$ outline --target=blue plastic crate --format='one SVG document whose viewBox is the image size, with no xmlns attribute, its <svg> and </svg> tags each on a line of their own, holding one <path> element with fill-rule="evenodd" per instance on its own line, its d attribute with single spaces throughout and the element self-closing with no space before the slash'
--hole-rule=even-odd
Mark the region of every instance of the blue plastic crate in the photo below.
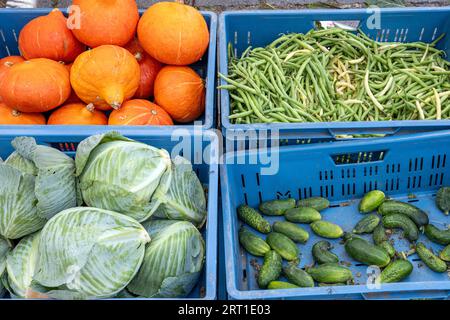
<svg viewBox="0 0 450 320">
<path fill-rule="evenodd" d="M 371 38 L 381 41 L 394 41 L 407 42 L 418 41 L 431 42 L 443 33 L 447 34 L 436 46 L 447 53 L 447 59 L 450 59 L 450 7 L 435 7 L 431 8 L 410 8 L 380 9 L 381 21 L 381 30 L 367 29 L 367 21 L 374 12 L 369 9 L 329 10 L 249 11 L 233 11 L 221 13 L 219 20 L 219 39 L 220 73 L 228 75 L 228 62 L 227 47 L 230 42 L 239 56 L 248 46 L 259 47 L 268 45 L 282 34 L 295 32 L 305 33 L 314 28 L 317 21 L 356 21 L 360 28 Z M 279 123 L 263 124 L 231 124 L 229 120 L 230 108 L 230 98 L 227 90 L 221 89 L 220 93 L 221 105 L 221 123 L 223 131 L 272 130 L 279 130 L 281 135 L 294 141 L 298 139 L 309 138 L 334 138 L 338 135 L 359 134 L 382 134 L 411 133 L 423 131 L 443 129 L 450 129 L 450 120 L 434 121 L 430 120 L 418 121 L 345 122 L 300 123 L 294 124 Z M 225 81 L 221 79 L 219 84 L 224 85 Z"/>
<path fill-rule="evenodd" d="M 167 149 L 170 154 L 175 147 L 178 152 L 182 151 L 181 155 L 193 162 L 193 166 L 200 180 L 207 188 L 207 199 L 208 203 L 207 222 L 205 226 L 202 230 L 206 245 L 206 254 L 205 263 L 199 283 L 193 290 L 187 299 L 193 299 L 214 300 L 217 296 L 217 262 L 218 236 L 217 232 L 218 226 L 218 176 L 219 172 L 218 165 L 219 147 L 217 135 L 211 131 L 195 132 L 191 130 L 185 130 L 181 132 L 175 137 L 166 131 L 156 128 L 151 134 L 135 136 L 126 134 L 127 137 L 149 144 L 155 147 Z M 27 136 L 33 136 L 39 144 L 51 146 L 60 150 L 74 157 L 78 143 L 85 139 L 88 135 L 81 133 L 70 135 L 46 135 L 32 134 Z M 11 142 L 17 135 L 14 130 L 10 130 L 7 134 L 0 133 L 0 158 L 6 159 L 13 150 Z M 182 142 L 185 149 L 180 151 L 180 144 Z M 194 149 L 196 145 L 198 150 Z"/>
<path fill-rule="evenodd" d="M 226 157 L 226 162 L 221 168 L 222 203 L 224 216 L 225 253 L 228 295 L 234 299 L 383 299 L 448 298 L 450 293 L 450 276 L 446 273 L 440 274 L 432 271 L 422 263 L 416 254 L 408 256 L 414 267 L 412 274 L 402 282 L 383 285 L 381 289 L 370 289 L 367 285 L 367 266 L 359 264 L 348 256 L 339 240 L 331 240 L 335 252 L 341 260 L 349 262 L 357 284 L 349 286 L 321 287 L 281 290 L 259 290 L 256 281 L 254 263 L 262 264 L 262 259 L 247 254 L 239 244 L 238 231 L 241 224 L 237 217 L 236 208 L 243 203 L 256 208 L 261 201 L 289 197 L 301 199 L 313 196 L 328 197 L 332 206 L 322 212 L 323 219 L 337 223 L 349 232 L 362 217 L 357 208 L 360 198 L 367 192 L 374 189 L 382 190 L 390 197 L 414 204 L 428 213 L 431 222 L 442 228 L 450 223 L 450 217 L 444 215 L 435 205 L 435 194 L 441 185 L 450 185 L 450 131 L 436 132 L 366 140 L 339 142 L 306 146 L 286 146 L 281 149 L 279 155 L 279 171 L 274 175 L 261 175 L 261 168 L 269 166 L 257 151 L 248 151 Z M 310 240 L 304 245 L 299 245 L 301 256 L 300 268 L 312 263 L 311 247 L 320 238 L 313 233 L 308 225 L 302 224 L 310 232 Z M 409 251 L 409 241 L 402 239 L 400 230 L 395 230 L 393 237 L 397 251 Z M 436 251 L 444 248 L 429 241 L 425 236 L 421 235 L 420 240 Z M 282 217 L 266 217 L 271 222 L 285 219 Z M 253 164 L 247 164 L 249 159 L 259 159 Z M 371 241 L 371 235 L 365 235 L 367 239 Z M 270 155 L 269 151 L 262 156 Z"/>
<path fill-rule="evenodd" d="M 205 111 L 204 115 L 197 120 L 201 122 L 201 129 L 209 129 L 214 127 L 216 123 L 215 116 L 216 118 L 216 53 L 217 15 L 212 12 L 203 11 L 201 12 L 207 23 L 210 33 L 210 41 L 209 48 L 204 57 L 198 62 L 191 66 L 205 81 L 206 90 Z M 17 40 L 21 29 L 31 20 L 39 16 L 48 14 L 52 9 L 48 8 L 40 9 L 0 9 L 0 58 L 11 55 L 19 55 Z M 130 134 L 134 134 L 142 130 L 142 126 L 73 126 L 75 131 L 87 134 L 93 134 L 110 130 L 114 130 Z M 66 132 L 67 126 L 33 126 L 44 132 L 48 132 L 52 131 L 62 133 Z M 172 126 L 163 126 L 167 130 L 172 130 L 178 128 L 192 128 L 194 123 Z M 150 133 L 157 129 L 156 126 L 146 126 L 145 130 Z M 13 128 L 23 128 L 23 126 L 14 126 Z M 0 126 L 0 133 L 4 128 L 4 126 Z M 141 15 L 145 10 L 140 10 Z"/>
</svg>

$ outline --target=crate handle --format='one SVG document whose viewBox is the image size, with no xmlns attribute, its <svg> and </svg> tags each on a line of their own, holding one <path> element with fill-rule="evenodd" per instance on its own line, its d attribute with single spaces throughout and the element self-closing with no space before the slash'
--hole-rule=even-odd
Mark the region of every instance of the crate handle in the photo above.
<svg viewBox="0 0 450 320">
<path fill-rule="evenodd" d="M 379 128 L 381 129 L 374 128 L 370 128 L 372 129 L 364 130 L 358 129 L 358 133 L 352 132 L 347 129 L 327 129 L 332 137 L 337 140 L 358 139 L 364 139 L 377 138 L 395 135 L 399 132 L 400 128 Z"/>
<path fill-rule="evenodd" d="M 450 291 L 439 290 L 437 291 L 427 291 L 420 294 L 420 291 L 394 292 L 388 292 L 366 293 L 361 293 L 363 299 L 368 300 L 384 300 L 393 299 L 402 300 L 425 299 L 448 299 L 450 296 Z M 421 297 L 417 297 L 419 293 Z"/>
<path fill-rule="evenodd" d="M 351 31 L 357 31 L 362 21 L 358 20 L 322 20 L 320 21 L 315 21 L 314 24 L 316 29 L 317 29 L 340 28 L 344 30 Z"/>
</svg>

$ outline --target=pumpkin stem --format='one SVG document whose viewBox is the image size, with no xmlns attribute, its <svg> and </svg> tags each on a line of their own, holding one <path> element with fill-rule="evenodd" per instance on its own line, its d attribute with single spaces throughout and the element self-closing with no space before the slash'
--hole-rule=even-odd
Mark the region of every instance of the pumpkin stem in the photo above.
<svg viewBox="0 0 450 320">
<path fill-rule="evenodd" d="M 142 60 L 143 56 L 144 55 L 140 52 L 137 52 L 135 55 L 135 57 L 138 62 Z"/>
<path fill-rule="evenodd" d="M 9 61 L 8 61 L 3 64 L 7 67 L 11 67 L 15 64 Z"/>
<path fill-rule="evenodd" d="M 113 102 L 109 105 L 115 110 L 117 110 L 121 107 L 121 103 L 119 102 Z"/>
<path fill-rule="evenodd" d="M 21 112 L 17 110 L 12 110 L 12 115 L 15 117 L 17 117 L 21 115 Z"/>
<path fill-rule="evenodd" d="M 93 113 L 95 109 L 95 107 L 93 103 L 91 103 L 87 105 L 86 108 L 89 112 Z"/>
</svg>

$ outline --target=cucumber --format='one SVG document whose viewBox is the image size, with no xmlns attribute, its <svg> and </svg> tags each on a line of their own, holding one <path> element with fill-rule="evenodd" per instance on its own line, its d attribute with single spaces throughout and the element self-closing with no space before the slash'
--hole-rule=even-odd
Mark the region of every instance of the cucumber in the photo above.
<svg viewBox="0 0 450 320">
<path fill-rule="evenodd" d="M 368 241 L 358 237 L 353 237 L 346 241 L 345 245 L 345 249 L 347 253 L 351 257 L 357 261 L 363 263 L 367 265 L 375 265 L 380 267 L 384 267 L 389 264 L 391 259 L 387 252 L 383 249 L 368 242 Z"/>
<path fill-rule="evenodd" d="M 450 245 L 447 246 L 441 251 L 439 256 L 440 258 L 441 259 L 447 262 L 450 262 Z"/>
<path fill-rule="evenodd" d="M 351 270 L 345 267 L 332 263 L 330 264 L 323 264 L 313 268 L 308 269 L 307 271 L 312 277 L 317 282 L 330 284 L 337 283 L 344 283 L 353 278 Z"/>
<path fill-rule="evenodd" d="M 320 241 L 319 241 L 313 245 L 312 250 L 312 254 L 314 259 L 318 264 L 331 263 L 338 263 L 339 261 L 339 257 L 330 251 L 332 247 L 330 243 L 330 242 L 324 240 Z"/>
<path fill-rule="evenodd" d="M 254 209 L 246 205 L 242 205 L 238 207 L 238 215 L 241 220 L 253 228 L 262 233 L 266 234 L 270 232 L 271 231 L 271 227 L 269 222 L 263 218 L 261 214 L 260 214 Z"/>
<path fill-rule="evenodd" d="M 305 243 L 308 241 L 309 237 L 309 233 L 305 230 L 297 225 L 293 223 L 285 221 L 276 221 L 273 225 L 272 227 L 273 231 L 284 234 L 285 235 L 295 242 L 301 243 Z"/>
<path fill-rule="evenodd" d="M 405 237 L 410 241 L 416 241 L 419 236 L 419 231 L 416 225 L 408 216 L 401 214 L 391 214 L 384 216 L 382 220 L 384 227 L 389 228 L 401 228 Z"/>
<path fill-rule="evenodd" d="M 312 277 L 305 271 L 297 267 L 293 264 L 288 264 L 288 266 L 283 268 L 283 272 L 286 278 L 291 282 L 296 285 L 300 287 L 314 287 L 314 281 Z"/>
<path fill-rule="evenodd" d="M 388 241 L 384 241 L 379 244 L 376 245 L 386 251 L 391 258 L 395 256 L 396 252 L 396 251 L 392 244 Z"/>
<path fill-rule="evenodd" d="M 379 225 L 380 221 L 380 218 L 375 214 L 369 214 L 363 218 L 356 224 L 354 228 L 353 233 L 360 234 L 365 233 L 369 233 L 373 232 L 375 228 Z"/>
<path fill-rule="evenodd" d="M 289 238 L 283 234 L 276 232 L 272 232 L 267 236 L 266 240 L 270 247 L 277 252 L 280 256 L 286 260 L 290 261 L 297 260 L 299 255 L 299 250 L 296 244 Z"/>
<path fill-rule="evenodd" d="M 413 270 L 413 266 L 411 262 L 407 260 L 400 259 L 392 262 L 381 272 L 380 277 L 380 283 L 386 283 L 399 282 L 409 276 Z"/>
<path fill-rule="evenodd" d="M 393 200 L 389 200 L 382 203 L 378 209 L 378 213 L 384 216 L 392 214 L 402 214 L 407 216 L 419 227 L 429 224 L 429 219 L 426 213 L 420 209 L 408 203 L 405 203 Z"/>
<path fill-rule="evenodd" d="M 337 286 L 344 286 L 348 284 L 345 283 L 336 283 L 332 284 L 324 283 L 318 283 L 318 286 L 321 287 Z"/>
<path fill-rule="evenodd" d="M 428 225 L 424 227 L 424 234 L 426 235 L 428 239 L 434 242 L 439 244 L 446 245 L 450 244 L 450 229 L 444 230 L 442 230 L 431 224 Z"/>
<path fill-rule="evenodd" d="M 423 243 L 419 242 L 416 246 L 416 251 L 421 260 L 432 270 L 439 273 L 442 273 L 447 271 L 447 266 L 445 262 L 435 255 L 434 255 L 432 251 L 427 248 Z"/>
<path fill-rule="evenodd" d="M 387 241 L 389 240 L 382 222 L 380 222 L 375 228 L 373 231 L 372 238 L 373 236 L 374 243 L 378 245 L 385 241 Z"/>
<path fill-rule="evenodd" d="M 267 242 L 250 231 L 246 228 L 242 226 L 239 231 L 239 241 L 246 251 L 255 256 L 264 256 L 267 252 L 271 250 L 270 246 L 266 243 Z"/>
<path fill-rule="evenodd" d="M 308 207 L 298 207 L 300 208 L 295 208 L 287 210 L 285 213 L 285 219 L 291 222 L 300 223 L 311 223 L 315 221 L 321 220 L 321 214 L 316 209 Z"/>
<path fill-rule="evenodd" d="M 308 207 L 316 209 L 317 211 L 321 211 L 329 207 L 330 203 L 326 198 L 320 197 L 312 197 L 306 199 L 300 200 L 297 202 L 297 206 L 300 207 Z"/>
<path fill-rule="evenodd" d="M 299 288 L 298 286 L 287 282 L 281 281 L 272 281 L 268 284 L 267 289 L 288 289 Z"/>
<path fill-rule="evenodd" d="M 258 275 L 257 281 L 260 288 L 266 288 L 270 282 L 275 281 L 279 278 L 282 270 L 282 257 L 275 251 L 271 250 L 265 254 L 264 259 L 263 265 L 262 265 Z"/>
<path fill-rule="evenodd" d="M 381 191 L 377 190 L 373 190 L 365 194 L 363 198 L 361 200 L 359 204 L 359 211 L 362 213 L 367 213 L 371 212 L 375 210 L 384 202 L 385 198 L 385 194 Z"/>
<path fill-rule="evenodd" d="M 450 210 L 450 187 L 441 187 L 438 191 L 436 197 L 436 204 L 439 209 L 446 215 L 448 215 Z"/>
<path fill-rule="evenodd" d="M 284 214 L 286 210 L 290 209 L 295 207 L 296 203 L 296 199 L 288 198 L 290 199 L 285 199 L 275 200 L 264 202 L 259 205 L 259 209 L 263 214 L 271 216 L 279 216 Z"/>
<path fill-rule="evenodd" d="M 334 239 L 339 238 L 343 236 L 344 232 L 341 227 L 335 224 L 328 221 L 324 221 L 320 220 L 321 221 L 316 221 L 310 224 L 311 228 L 316 235 L 326 238 Z"/>
</svg>

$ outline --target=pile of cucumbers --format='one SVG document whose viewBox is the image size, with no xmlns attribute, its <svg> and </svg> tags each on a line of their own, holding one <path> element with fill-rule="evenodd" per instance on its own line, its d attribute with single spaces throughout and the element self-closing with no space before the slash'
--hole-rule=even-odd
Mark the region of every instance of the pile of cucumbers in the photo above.
<svg viewBox="0 0 450 320">
<path fill-rule="evenodd" d="M 386 229 L 402 229 L 404 237 L 414 244 L 415 250 L 424 263 L 434 272 L 445 272 L 448 268 L 447 264 L 450 260 L 450 229 L 442 230 L 431 224 L 426 213 L 412 204 L 387 199 L 382 191 L 374 190 L 367 193 L 362 199 L 359 205 L 359 213 L 366 214 L 354 227 L 350 232 L 346 232 L 338 225 L 322 219 L 321 211 L 329 207 L 329 201 L 321 197 L 314 197 L 297 201 L 293 199 L 281 199 L 264 202 L 259 205 L 259 211 L 246 205 L 241 205 L 238 209 L 238 217 L 250 227 L 267 235 L 265 240 L 254 233 L 246 226 L 242 226 L 239 231 L 239 240 L 244 249 L 252 255 L 264 257 L 264 261 L 257 274 L 257 282 L 261 289 L 283 289 L 305 287 L 314 287 L 316 282 L 319 286 L 342 285 L 353 283 L 353 275 L 350 269 L 342 265 L 338 256 L 331 251 L 332 245 L 327 239 L 316 242 L 312 247 L 312 254 L 315 264 L 302 269 L 298 267 L 300 253 L 297 244 L 305 244 L 310 237 L 308 232 L 297 224 L 310 224 L 311 230 L 320 237 L 330 239 L 342 238 L 346 253 L 355 260 L 369 266 L 377 266 L 382 269 L 378 280 L 382 283 L 399 282 L 411 274 L 413 266 L 404 253 L 398 254 L 389 239 Z M 450 209 L 450 188 L 440 188 L 436 199 L 437 205 L 446 215 Z M 430 240 L 446 247 L 437 255 L 418 240 L 421 230 Z M 286 221 L 276 221 L 272 225 L 262 216 L 284 216 Z M 363 238 L 361 234 L 372 234 L 373 243 Z M 281 276 L 285 277 L 289 282 L 278 280 Z M 283 267 L 283 259 L 289 262 Z"/>
</svg>

